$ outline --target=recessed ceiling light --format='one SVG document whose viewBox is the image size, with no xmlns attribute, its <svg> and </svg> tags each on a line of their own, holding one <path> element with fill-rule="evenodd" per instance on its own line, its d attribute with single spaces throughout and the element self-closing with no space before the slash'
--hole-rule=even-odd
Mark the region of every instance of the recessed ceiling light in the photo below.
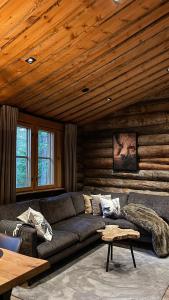
<svg viewBox="0 0 169 300">
<path fill-rule="evenodd" d="M 167 69 L 168 73 L 169 71 L 169 66 Z"/>
<path fill-rule="evenodd" d="M 120 0 L 112 0 L 116 3 L 120 2 Z"/>
<path fill-rule="evenodd" d="M 30 57 L 24 61 L 28 62 L 27 63 L 31 64 L 35 62 L 37 60 L 33 57 Z"/>
<path fill-rule="evenodd" d="M 89 88 L 86 87 L 82 89 L 82 92 L 85 93 L 89 91 Z"/>
<path fill-rule="evenodd" d="M 108 97 L 106 100 L 106 102 L 111 102 L 112 100 L 112 98 Z"/>
</svg>

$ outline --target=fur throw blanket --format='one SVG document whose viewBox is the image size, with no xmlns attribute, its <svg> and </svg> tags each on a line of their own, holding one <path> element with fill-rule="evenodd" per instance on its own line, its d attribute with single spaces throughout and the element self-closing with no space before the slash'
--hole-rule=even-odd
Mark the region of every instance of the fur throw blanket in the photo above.
<svg viewBox="0 0 169 300">
<path fill-rule="evenodd" d="M 123 217 L 128 220 L 137 225 L 143 228 L 152 234 L 152 242 L 154 250 L 158 257 L 166 257 L 169 253 L 169 225 L 161 218 L 158 215 L 154 210 L 147 207 L 143 205 L 131 203 L 123 207 L 122 212 Z"/>
</svg>

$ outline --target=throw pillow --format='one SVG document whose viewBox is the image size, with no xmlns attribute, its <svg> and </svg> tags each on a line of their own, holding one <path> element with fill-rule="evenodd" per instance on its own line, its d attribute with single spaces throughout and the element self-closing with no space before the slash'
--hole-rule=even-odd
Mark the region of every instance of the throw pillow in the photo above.
<svg viewBox="0 0 169 300">
<path fill-rule="evenodd" d="M 89 195 L 87 195 L 83 194 L 84 199 L 85 213 L 88 214 L 92 214 L 93 210 L 92 209 L 92 202 L 91 204 L 92 197 Z"/>
<path fill-rule="evenodd" d="M 119 198 L 111 199 L 106 199 L 105 197 L 101 197 L 101 204 L 103 215 L 103 217 L 108 217 L 117 218 L 119 217 L 121 213 L 120 212 L 120 205 Z"/>
<path fill-rule="evenodd" d="M 91 195 L 92 199 L 91 201 L 92 205 L 93 216 L 94 215 L 101 215 L 101 205 L 100 201 L 101 202 L 100 198 L 101 194 L 97 194 L 99 195 Z"/>
<path fill-rule="evenodd" d="M 44 238 L 48 241 L 51 241 L 52 239 L 52 235 L 53 235 L 51 226 L 50 225 L 46 220 L 43 215 L 39 212 L 29 207 L 27 211 L 26 211 L 21 215 L 17 217 L 19 220 L 23 220 L 24 218 L 24 222 L 30 224 L 34 224 L 37 231 L 37 234 L 39 234 L 39 236 Z"/>
<path fill-rule="evenodd" d="M 101 197 L 105 197 L 107 199 L 111 199 L 111 195 L 103 195 L 99 194 L 97 195 L 91 195 L 92 199 L 92 201 L 91 199 L 92 205 L 93 215 L 102 215 L 101 202 Z"/>
<path fill-rule="evenodd" d="M 29 209 L 27 209 L 27 210 L 17 217 L 17 219 L 25 223 L 28 223 L 28 221 Z"/>
</svg>

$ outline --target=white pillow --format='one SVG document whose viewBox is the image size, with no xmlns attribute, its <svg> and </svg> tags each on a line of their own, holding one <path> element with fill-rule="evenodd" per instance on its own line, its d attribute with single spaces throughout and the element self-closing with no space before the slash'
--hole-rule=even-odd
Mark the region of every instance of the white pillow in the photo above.
<svg viewBox="0 0 169 300">
<path fill-rule="evenodd" d="M 27 210 L 17 217 L 17 219 L 25 223 L 28 223 L 28 221 L 29 209 L 27 209 Z"/>
<path fill-rule="evenodd" d="M 118 218 L 120 215 L 120 205 L 119 198 L 110 199 L 106 199 L 106 198 L 101 196 L 101 205 L 102 209 L 103 217 L 111 217 Z"/>
<path fill-rule="evenodd" d="M 38 234 L 43 237 L 48 241 L 51 241 L 52 239 L 52 235 L 53 235 L 51 226 L 50 225 L 46 220 L 43 215 L 39 212 L 29 207 L 27 211 L 26 210 L 25 212 L 16 218 L 26 223 L 30 224 L 34 224 Z"/>
</svg>

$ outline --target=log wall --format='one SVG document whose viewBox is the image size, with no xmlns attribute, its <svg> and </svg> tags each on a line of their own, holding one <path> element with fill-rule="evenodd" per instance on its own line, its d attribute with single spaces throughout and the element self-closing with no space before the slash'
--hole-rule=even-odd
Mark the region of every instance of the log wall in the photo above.
<svg viewBox="0 0 169 300">
<path fill-rule="evenodd" d="M 135 191 L 143 193 L 143 192 L 162 195 L 169 195 L 169 102 L 166 100 L 156 101 L 155 102 L 141 103 L 130 107 L 125 110 L 118 112 L 107 119 L 103 119 L 92 124 L 87 125 L 83 127 L 83 134 L 81 130 L 81 139 L 79 157 L 78 163 L 81 165 L 78 181 L 81 185 L 80 188 L 88 189 L 92 190 L 96 188 L 100 188 L 106 191 L 115 191 L 126 192 Z M 113 132 L 136 132 L 138 139 L 138 173 L 128 173 L 124 172 L 116 173 L 113 170 Z"/>
</svg>

